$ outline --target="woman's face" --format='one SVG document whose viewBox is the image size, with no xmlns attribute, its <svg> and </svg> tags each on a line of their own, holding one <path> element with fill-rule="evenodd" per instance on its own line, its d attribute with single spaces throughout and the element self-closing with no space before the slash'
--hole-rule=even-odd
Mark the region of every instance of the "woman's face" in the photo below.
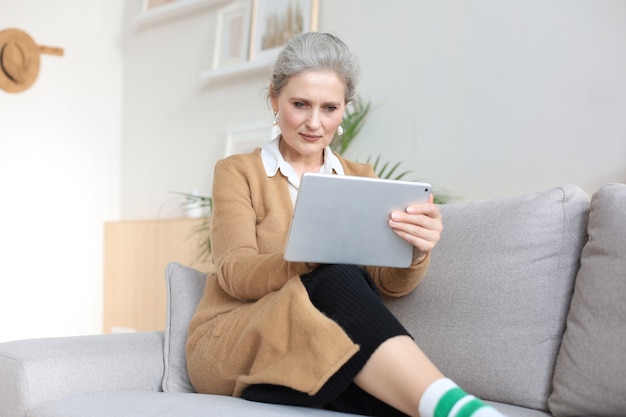
<svg viewBox="0 0 626 417">
<path fill-rule="evenodd" d="M 330 144 L 338 127 L 341 123 L 345 108 L 345 84 L 333 71 L 314 71 L 292 76 L 281 91 L 279 96 L 271 98 L 273 110 L 278 113 L 280 130 L 284 141 L 287 146 L 281 147 L 283 151 L 283 156 L 288 162 L 308 157 L 320 156 L 324 148 Z"/>
</svg>

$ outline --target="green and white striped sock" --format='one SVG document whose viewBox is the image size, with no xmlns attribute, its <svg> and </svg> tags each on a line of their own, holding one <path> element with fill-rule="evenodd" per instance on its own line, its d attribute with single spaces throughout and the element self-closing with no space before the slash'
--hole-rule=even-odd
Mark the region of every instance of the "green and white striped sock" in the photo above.
<svg viewBox="0 0 626 417">
<path fill-rule="evenodd" d="M 477 398 L 466 393 L 456 384 L 451 380 L 447 378 L 443 378 L 436 381 L 429 386 L 424 393 L 420 401 L 419 408 L 419 413 L 421 417 L 505 417 L 492 407 L 487 405 Z"/>
</svg>

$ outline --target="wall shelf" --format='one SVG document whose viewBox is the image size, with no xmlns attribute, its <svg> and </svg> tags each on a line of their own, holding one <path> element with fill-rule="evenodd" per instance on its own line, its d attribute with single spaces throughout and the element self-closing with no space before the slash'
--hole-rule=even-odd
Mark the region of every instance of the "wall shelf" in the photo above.
<svg viewBox="0 0 626 417">
<path fill-rule="evenodd" d="M 171 3 L 156 7 L 150 10 L 141 12 L 135 17 L 135 21 L 141 25 L 154 23 L 177 17 L 197 10 L 205 7 L 214 6 L 227 2 L 229 0 L 178 0 Z"/>
<path fill-rule="evenodd" d="M 254 61 L 248 61 L 222 68 L 208 70 L 201 72 L 201 79 L 206 83 L 214 83 L 243 77 L 247 75 L 265 72 L 269 78 L 270 72 L 276 56 L 267 56 L 262 59 Z"/>
</svg>

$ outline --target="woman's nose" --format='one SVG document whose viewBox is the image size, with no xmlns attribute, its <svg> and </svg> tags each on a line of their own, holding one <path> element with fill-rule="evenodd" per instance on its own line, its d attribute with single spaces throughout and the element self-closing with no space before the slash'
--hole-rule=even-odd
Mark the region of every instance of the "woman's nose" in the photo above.
<svg viewBox="0 0 626 417">
<path fill-rule="evenodd" d="M 311 129 L 315 129 L 319 128 L 320 124 L 320 120 L 319 113 L 318 111 L 312 110 L 307 118 L 306 122 L 306 126 Z"/>
</svg>

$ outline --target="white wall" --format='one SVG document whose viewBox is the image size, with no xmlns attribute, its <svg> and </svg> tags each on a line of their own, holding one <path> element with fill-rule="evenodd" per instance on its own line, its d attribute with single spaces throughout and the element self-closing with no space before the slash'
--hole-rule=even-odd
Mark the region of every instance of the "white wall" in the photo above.
<svg viewBox="0 0 626 417">
<path fill-rule="evenodd" d="M 97 333 L 102 329 L 103 224 L 105 220 L 119 218 L 122 80 L 121 49 L 122 0 L 55 0 L 0 0 L 0 29 L 15 27 L 25 30 L 39 44 L 65 48 L 65 57 L 42 55 L 38 80 L 31 88 L 20 94 L 9 94 L 0 89 L 0 257 L 2 269 L 0 276 L 0 341 L 22 338 Z"/>
<path fill-rule="evenodd" d="M 406 2 L 406 13 L 398 13 L 400 1 L 391 1 L 388 10 L 365 10 L 362 20 L 382 23 L 383 30 L 360 33 L 346 25 L 345 38 L 360 49 L 364 68 L 363 86 L 368 96 L 381 104 L 364 136 L 362 154 L 383 152 L 391 159 L 406 161 L 419 174 L 465 199 L 487 198 L 511 195 L 542 189 L 565 183 L 574 183 L 591 193 L 607 181 L 626 182 L 626 53 L 626 1 L 519 0 L 506 2 L 481 0 L 477 1 L 436 1 Z"/>
<path fill-rule="evenodd" d="M 506 2 L 495 0 L 466 1 L 394 0 L 385 2 L 366 0 L 321 0 L 320 29 L 340 35 L 360 57 L 363 71 L 361 93 L 378 106 L 347 156 L 361 160 L 380 154 L 385 160 L 402 161 L 405 168 L 414 170 L 414 177 L 427 180 L 463 200 L 507 196 L 549 188 L 564 183 L 576 183 L 590 194 L 607 181 L 626 181 L 626 53 L 626 2 L 615 0 L 517 0 Z M 193 14 L 147 26 L 127 25 L 124 61 L 125 66 L 122 216 L 128 218 L 180 216 L 167 191 L 199 191 L 210 195 L 213 164 L 223 153 L 227 129 L 272 122 L 262 94 L 268 78 L 265 72 L 214 85 L 204 85 L 198 75 L 211 65 L 217 7 L 209 7 Z M 128 1 L 127 13 L 137 11 L 141 0 Z"/>
</svg>

